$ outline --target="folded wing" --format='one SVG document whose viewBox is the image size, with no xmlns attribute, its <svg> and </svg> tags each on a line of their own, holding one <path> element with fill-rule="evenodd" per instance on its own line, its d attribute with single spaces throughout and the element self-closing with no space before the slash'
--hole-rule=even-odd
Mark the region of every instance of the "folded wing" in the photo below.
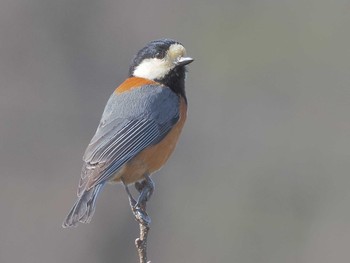
<svg viewBox="0 0 350 263">
<path fill-rule="evenodd" d="M 179 98 L 168 88 L 157 85 L 146 85 L 146 86 L 118 95 L 112 95 L 106 106 L 99 126 L 95 134 L 85 152 L 84 159 L 84 163 L 78 189 L 78 195 L 79 197 L 87 190 L 112 178 L 115 173 L 127 162 L 148 146 L 155 144 L 165 137 L 179 118 Z"/>
</svg>

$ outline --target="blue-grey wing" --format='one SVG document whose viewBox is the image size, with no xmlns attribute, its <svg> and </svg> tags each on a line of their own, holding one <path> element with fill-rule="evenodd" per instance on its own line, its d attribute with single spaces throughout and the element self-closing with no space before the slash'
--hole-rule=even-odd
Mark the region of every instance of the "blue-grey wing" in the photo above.
<svg viewBox="0 0 350 263">
<path fill-rule="evenodd" d="M 102 116 L 100 125 L 86 150 L 83 158 L 84 162 L 78 189 L 78 197 L 86 190 L 96 185 L 108 180 L 127 162 L 148 146 L 152 145 L 162 140 L 179 119 L 179 97 L 169 89 L 163 86 L 155 85 L 148 85 L 117 95 L 113 94 L 109 100 Z"/>
</svg>

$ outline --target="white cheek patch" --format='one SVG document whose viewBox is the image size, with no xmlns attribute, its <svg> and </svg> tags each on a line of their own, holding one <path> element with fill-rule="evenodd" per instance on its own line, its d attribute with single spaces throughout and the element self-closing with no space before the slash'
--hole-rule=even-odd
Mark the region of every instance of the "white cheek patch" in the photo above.
<svg viewBox="0 0 350 263">
<path fill-rule="evenodd" d="M 148 79 L 153 80 L 157 79 L 161 79 L 174 67 L 174 63 L 169 63 L 169 61 L 163 59 L 163 60 L 155 58 L 151 58 L 149 59 L 145 59 L 145 60 L 141 62 L 141 64 L 136 67 L 133 73 L 134 76 Z"/>
<path fill-rule="evenodd" d="M 164 78 L 175 66 L 178 59 L 182 57 L 186 54 L 186 50 L 182 45 L 178 44 L 172 44 L 169 48 L 166 55 L 163 59 L 153 58 L 149 58 L 142 61 L 135 69 L 132 76 L 144 78 L 152 80 Z"/>
</svg>

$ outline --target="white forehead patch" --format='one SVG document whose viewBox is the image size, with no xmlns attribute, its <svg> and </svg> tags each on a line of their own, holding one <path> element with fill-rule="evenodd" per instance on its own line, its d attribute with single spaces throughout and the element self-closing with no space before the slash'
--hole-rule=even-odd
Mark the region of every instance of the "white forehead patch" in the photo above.
<svg viewBox="0 0 350 263">
<path fill-rule="evenodd" d="M 152 80 L 161 79 L 172 70 L 175 66 L 175 64 L 179 58 L 185 56 L 186 52 L 185 48 L 180 44 L 172 44 L 167 52 L 167 53 L 163 59 L 153 58 L 149 58 L 142 61 L 135 69 L 132 76 L 140 77 Z"/>
<path fill-rule="evenodd" d="M 167 55 L 172 59 L 175 60 L 186 55 L 186 51 L 184 47 L 180 44 L 172 44 L 169 48 Z"/>
</svg>

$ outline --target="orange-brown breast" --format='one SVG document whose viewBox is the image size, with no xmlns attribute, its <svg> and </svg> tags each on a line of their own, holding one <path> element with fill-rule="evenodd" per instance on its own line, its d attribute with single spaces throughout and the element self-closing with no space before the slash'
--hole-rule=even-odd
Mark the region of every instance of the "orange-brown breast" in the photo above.
<svg viewBox="0 0 350 263">
<path fill-rule="evenodd" d="M 157 82 L 143 78 L 137 77 L 129 77 L 131 78 L 127 78 L 120 86 L 118 86 L 114 92 L 117 94 L 124 93 L 122 92 L 128 91 L 134 88 L 141 87 L 139 86 L 154 84 L 158 84 Z"/>
<path fill-rule="evenodd" d="M 129 184 L 139 180 L 143 178 L 144 174 L 151 174 L 160 169 L 167 161 L 174 150 L 180 134 L 186 120 L 187 114 L 187 106 L 184 98 L 180 98 L 180 117 L 177 123 L 173 127 L 169 133 L 157 144 L 148 147 L 142 151 L 131 160 L 123 166 L 113 179 L 114 183 L 120 181 L 120 177 L 124 177 L 125 183 Z"/>
</svg>

